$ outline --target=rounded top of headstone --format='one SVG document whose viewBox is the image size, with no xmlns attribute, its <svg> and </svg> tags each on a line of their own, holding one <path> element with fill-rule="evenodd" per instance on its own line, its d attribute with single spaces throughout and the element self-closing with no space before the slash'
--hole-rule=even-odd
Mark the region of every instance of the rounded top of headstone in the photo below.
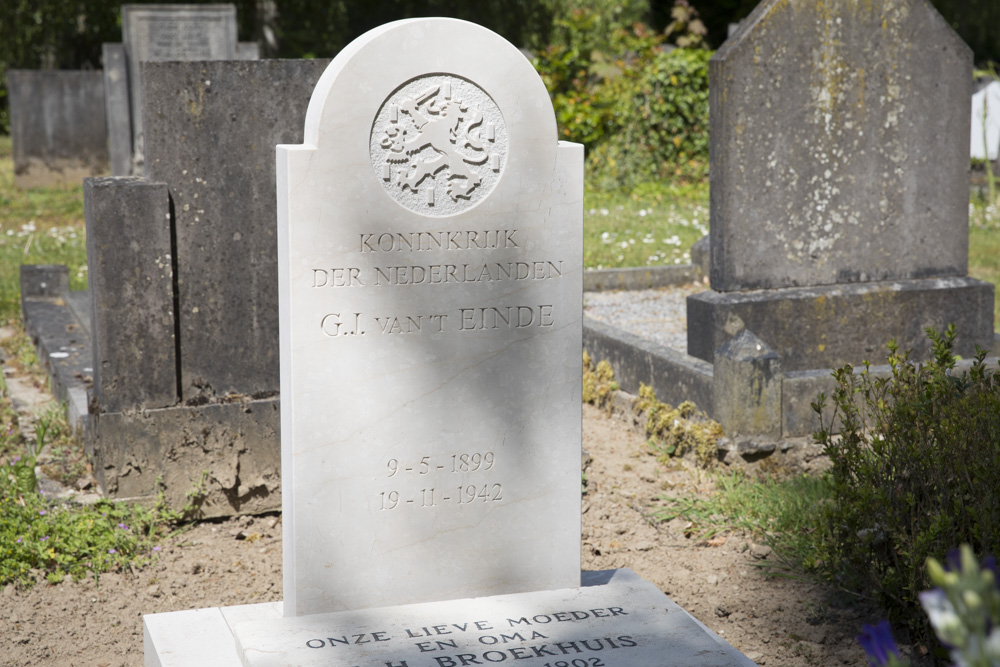
<svg viewBox="0 0 1000 667">
<path fill-rule="evenodd" d="M 411 212 L 428 217 L 452 216 L 471 210 L 489 198 L 507 174 L 515 171 L 543 184 L 554 167 L 558 136 L 552 104 L 540 77 L 522 53 L 503 38 L 482 26 L 456 19 L 426 18 L 397 21 L 370 31 L 347 46 L 328 67 L 315 88 L 306 116 L 304 144 L 323 153 L 333 151 L 332 160 L 352 164 L 355 180 L 382 190 L 380 196 Z"/>
</svg>

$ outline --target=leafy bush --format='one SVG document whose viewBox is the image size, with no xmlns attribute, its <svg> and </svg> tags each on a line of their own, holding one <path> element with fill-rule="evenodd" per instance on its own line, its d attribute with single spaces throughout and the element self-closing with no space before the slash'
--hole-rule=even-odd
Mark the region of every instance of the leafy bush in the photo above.
<svg viewBox="0 0 1000 667">
<path fill-rule="evenodd" d="M 943 335 L 929 328 L 934 354 L 932 362 L 915 365 L 893 342 L 889 346 L 890 377 L 873 377 L 867 364 L 859 375 L 849 365 L 835 371 L 837 388 L 832 398 L 834 414 L 814 436 L 831 458 L 834 499 L 824 513 L 831 540 L 825 546 L 827 563 L 839 563 L 859 577 L 853 584 L 874 591 L 892 619 L 907 625 L 920 636 L 927 636 L 927 629 L 919 609 L 917 594 L 928 586 L 924 565 L 929 557 L 942 558 L 955 544 L 968 543 L 980 554 L 1000 548 L 1000 376 L 984 362 L 986 351 L 980 351 L 968 372 L 955 373 L 956 360 L 951 351 L 956 331 L 951 326 Z M 826 399 L 822 394 L 813 408 L 821 414 Z M 839 437 L 834 435 L 835 424 L 841 430 Z"/>
<path fill-rule="evenodd" d="M 712 52 L 698 49 L 675 49 L 669 52 L 658 52 L 640 69 L 633 69 L 609 85 L 609 92 L 615 101 L 605 133 L 614 138 L 597 146 L 588 156 L 588 165 L 596 185 L 603 188 L 630 187 L 645 181 L 679 177 L 699 180 L 708 176 L 709 124 L 708 63 Z"/>
<path fill-rule="evenodd" d="M 631 188 L 644 181 L 680 176 L 700 179 L 707 175 L 708 145 L 708 60 L 712 53 L 698 49 L 667 49 L 665 38 L 638 21 L 628 25 L 608 19 L 606 15 L 591 9 L 579 8 L 556 20 L 551 45 L 539 53 L 533 62 L 551 94 L 562 139 L 583 143 L 588 150 L 588 169 L 593 185 L 605 190 Z M 676 41 L 692 43 L 691 35 L 673 25 Z"/>
</svg>

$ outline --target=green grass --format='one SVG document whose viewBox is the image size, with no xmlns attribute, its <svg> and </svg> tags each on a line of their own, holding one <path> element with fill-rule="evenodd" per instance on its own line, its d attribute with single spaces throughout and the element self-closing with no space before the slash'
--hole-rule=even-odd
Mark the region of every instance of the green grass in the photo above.
<svg viewBox="0 0 1000 667">
<path fill-rule="evenodd" d="M 708 231 L 708 189 L 707 182 L 693 185 L 651 184 L 638 188 L 631 194 L 600 192 L 588 187 L 585 196 L 584 231 L 584 266 L 589 269 L 631 267 L 660 266 L 690 263 L 690 247 Z"/>
<path fill-rule="evenodd" d="M 982 201 L 974 202 L 970 207 L 969 272 L 970 276 L 992 283 L 996 286 L 1000 286 L 1000 203 L 989 205 Z M 1000 331 L 1000 289 L 996 289 L 995 297 L 994 331 Z"/>
<path fill-rule="evenodd" d="M 34 437 L 26 438 L 20 431 L 17 412 L 13 409 L 7 388 L 0 376 L 0 588 L 12 582 L 26 587 L 32 585 L 41 577 L 54 584 L 68 576 L 76 579 L 140 567 L 154 559 L 161 543 L 182 517 L 159 507 L 154 509 L 103 499 L 93 505 L 78 505 L 53 501 L 40 492 L 35 472 L 36 459 L 45 446 L 49 445 L 50 462 L 41 467 L 50 476 L 70 483 L 85 472 L 82 445 L 66 421 L 65 410 L 52 408 L 35 417 Z"/>
<path fill-rule="evenodd" d="M 87 286 L 82 185 L 64 188 L 45 188 L 21 189 L 14 186 L 11 138 L 0 135 L 0 323 L 17 319 L 19 312 L 19 273 L 21 264 L 57 263 L 69 266 L 71 289 L 83 289 Z"/>
<path fill-rule="evenodd" d="M 822 509 L 832 498 L 832 488 L 827 477 L 796 476 L 781 481 L 768 477 L 756 480 L 738 471 L 715 476 L 715 491 L 707 498 L 661 496 L 652 517 L 660 521 L 667 521 L 679 517 L 694 524 L 690 530 L 704 540 L 723 532 L 742 531 L 771 547 L 784 565 L 782 569 L 804 572 L 816 570 L 822 566 L 817 555 L 816 540 L 822 536 Z"/>
</svg>

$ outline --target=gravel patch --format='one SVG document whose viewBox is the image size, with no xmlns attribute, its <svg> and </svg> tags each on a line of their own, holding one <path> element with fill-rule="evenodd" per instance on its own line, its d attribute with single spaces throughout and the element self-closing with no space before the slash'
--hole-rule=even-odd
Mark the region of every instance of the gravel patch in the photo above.
<svg viewBox="0 0 1000 667">
<path fill-rule="evenodd" d="M 687 352 L 686 309 L 685 301 L 687 296 L 704 290 L 708 287 L 700 283 L 643 290 L 623 291 L 584 292 L 584 315 L 654 342 L 677 350 L 683 353 Z"/>
</svg>

